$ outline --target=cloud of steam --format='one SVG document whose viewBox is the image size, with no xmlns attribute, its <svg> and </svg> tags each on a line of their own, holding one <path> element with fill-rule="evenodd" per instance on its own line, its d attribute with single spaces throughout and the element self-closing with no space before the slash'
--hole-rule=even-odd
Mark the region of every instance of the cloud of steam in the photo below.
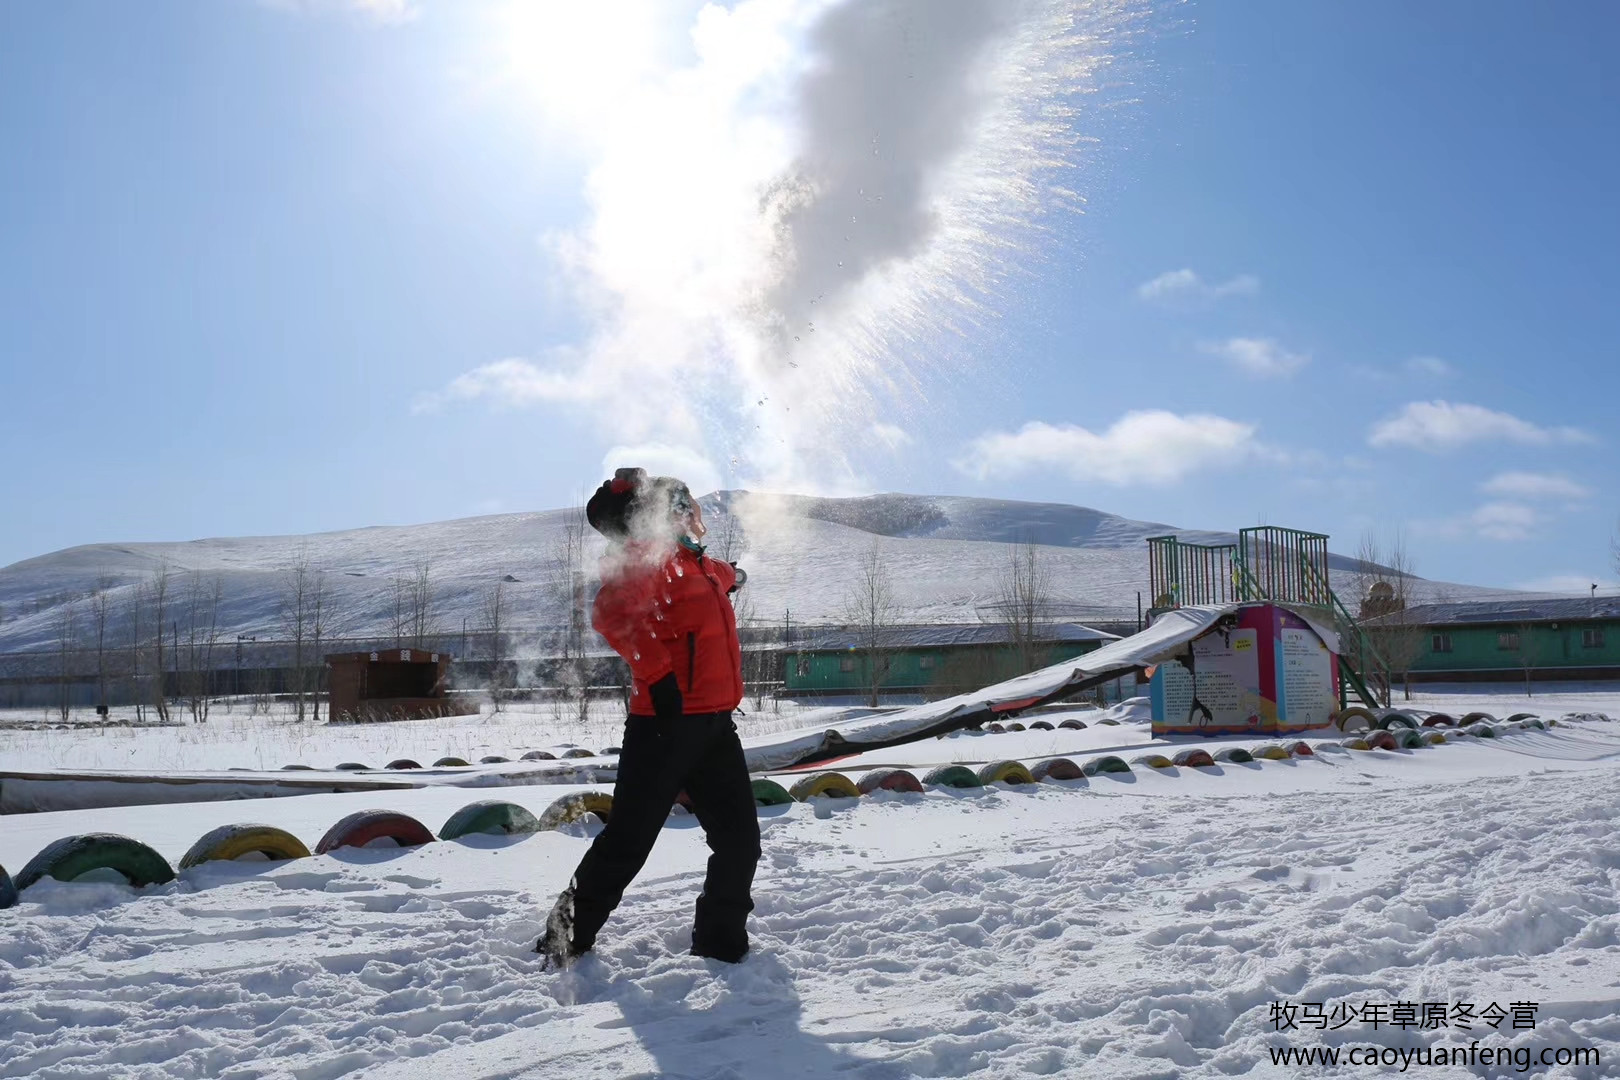
<svg viewBox="0 0 1620 1080">
<path fill-rule="evenodd" d="M 598 406 L 605 442 L 660 446 L 708 462 L 727 485 L 830 492 L 862 486 L 852 449 L 922 410 L 934 379 L 958 379 L 967 363 L 960 331 L 981 323 L 1049 210 L 1072 208 L 1077 198 L 1056 183 L 1060 170 L 1077 164 L 1086 141 L 1076 129 L 1076 104 L 1133 24 L 1135 0 L 744 0 L 729 8 L 705 5 L 691 22 L 688 62 L 647 63 L 581 98 L 589 120 L 578 125 L 592 160 L 587 186 L 590 220 L 552 247 L 595 325 L 590 339 L 553 356 L 499 360 L 459 377 L 420 407 L 469 400 Z"/>
</svg>

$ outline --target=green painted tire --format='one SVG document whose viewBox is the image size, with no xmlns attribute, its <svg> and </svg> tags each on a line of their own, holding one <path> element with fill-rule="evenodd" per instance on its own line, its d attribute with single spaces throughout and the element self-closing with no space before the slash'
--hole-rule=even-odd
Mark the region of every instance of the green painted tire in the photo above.
<svg viewBox="0 0 1620 1080">
<path fill-rule="evenodd" d="M 1007 760 L 989 763 L 979 768 L 976 774 L 982 785 L 987 786 L 993 783 L 1000 782 L 1012 785 L 1021 785 L 1034 784 L 1036 781 L 1028 768 L 1018 761 Z"/>
<path fill-rule="evenodd" d="M 533 750 L 522 755 L 521 760 L 526 761 L 549 760 L 556 760 L 556 756 L 548 751 L 540 750 Z"/>
<path fill-rule="evenodd" d="M 880 769 L 865 774 L 857 783 L 857 787 L 862 794 L 870 794 L 879 790 L 920 793 L 924 790 L 922 784 L 913 773 L 904 769 Z"/>
<path fill-rule="evenodd" d="M 448 767 L 465 767 L 471 765 L 468 761 L 462 758 L 454 756 L 445 756 L 433 761 L 433 768 Z"/>
<path fill-rule="evenodd" d="M 1172 758 L 1172 765 L 1179 767 L 1211 767 L 1215 765 L 1215 760 L 1206 750 L 1199 748 L 1190 748 L 1179 752 Z"/>
<path fill-rule="evenodd" d="M 1335 725 L 1342 731 L 1354 730 L 1358 727 L 1363 728 L 1371 728 L 1376 726 L 1377 719 L 1369 710 L 1361 706 L 1349 706 L 1335 713 L 1332 719 Z M 1360 721 L 1359 725 L 1351 726 L 1354 721 Z"/>
<path fill-rule="evenodd" d="M 1109 773 L 1131 773 L 1130 765 L 1120 757 L 1109 755 L 1097 758 L 1088 760 L 1082 765 L 1083 774 L 1088 777 Z"/>
<path fill-rule="evenodd" d="M 514 803 L 498 800 L 486 800 L 468 804 L 457 811 L 448 819 L 439 834 L 441 840 L 451 840 L 471 834 L 490 835 L 508 835 L 533 833 L 541 829 L 539 820 L 526 808 Z"/>
<path fill-rule="evenodd" d="M 977 775 L 973 770 L 961 765 L 945 765 L 933 769 L 922 778 L 924 786 L 935 786 L 965 789 L 983 787 Z"/>
<path fill-rule="evenodd" d="M 421 822 L 407 814 L 383 809 L 371 809 L 356 812 L 345 817 L 331 827 L 317 844 L 315 854 L 324 855 L 341 848 L 350 847 L 363 847 L 375 840 L 389 837 L 400 847 L 421 846 L 435 841 L 433 835 Z"/>
<path fill-rule="evenodd" d="M 1026 726 L 1019 722 L 1011 722 L 1006 725 L 1006 730 L 1009 732 L 1021 732 L 1026 730 Z"/>
<path fill-rule="evenodd" d="M 1481 739 L 1491 739 L 1498 738 L 1499 734 L 1494 726 L 1486 724 L 1477 724 L 1465 729 L 1465 733 Z"/>
<path fill-rule="evenodd" d="M 1401 711 L 1395 711 L 1386 714 L 1378 719 L 1377 725 L 1379 729 L 1388 731 L 1398 727 L 1414 730 L 1422 726 L 1421 721 L 1412 714 Z"/>
<path fill-rule="evenodd" d="M 1496 718 L 1491 714 L 1481 711 L 1476 711 L 1465 714 L 1458 723 L 1461 727 L 1467 727 L 1477 723 L 1482 723 L 1492 724 L 1496 723 Z M 1524 718 L 1521 714 L 1509 718 L 1507 722 Z"/>
<path fill-rule="evenodd" d="M 1101 726 L 1120 726 L 1120 721 L 1110 718 L 1103 718 L 1096 721 L 1097 724 Z"/>
<path fill-rule="evenodd" d="M 1039 783 L 1049 779 L 1056 780 L 1075 780 L 1084 778 L 1084 773 L 1080 766 L 1070 759 L 1063 757 L 1055 757 L 1036 762 L 1030 769 L 1031 776 Z"/>
<path fill-rule="evenodd" d="M 860 791 L 856 784 L 843 774 L 838 772 L 824 772 L 802 778 L 794 783 L 789 790 L 791 797 L 798 802 L 805 802 L 816 797 L 845 798 L 859 798 Z"/>
<path fill-rule="evenodd" d="M 1254 759 L 1275 760 L 1288 760 L 1291 756 L 1290 752 L 1282 746 L 1275 744 L 1263 744 L 1250 750 L 1251 755 Z"/>
<path fill-rule="evenodd" d="M 1162 754 L 1154 753 L 1135 756 L 1130 763 L 1154 769 L 1170 768 L 1175 766 L 1172 759 Z"/>
<path fill-rule="evenodd" d="M 316 771 L 314 767 L 304 764 L 290 764 L 282 766 L 280 771 Z"/>
<path fill-rule="evenodd" d="M 1534 718 L 1538 718 L 1538 714 L 1522 713 L 1515 713 L 1507 717 L 1505 721 L 1510 723 L 1516 721 L 1524 720 Z"/>
<path fill-rule="evenodd" d="M 18 891 L 12 879 L 5 869 L 3 865 L 0 865 L 0 909 L 8 908 L 15 905 L 18 901 Z"/>
<path fill-rule="evenodd" d="M 1427 745 L 1419 732 L 1411 730 L 1394 733 L 1398 746 L 1403 749 L 1410 749 L 1421 748 Z"/>
<path fill-rule="evenodd" d="M 211 861 L 230 861 L 251 853 L 258 853 L 273 861 L 283 861 L 310 857 L 311 853 L 305 844 L 296 836 L 277 827 L 261 824 L 236 824 L 222 826 L 207 833 L 196 841 L 181 859 L 178 869 L 187 870 Z"/>
<path fill-rule="evenodd" d="M 1213 755 L 1215 762 L 1242 763 L 1249 763 L 1254 761 L 1253 755 L 1247 749 L 1235 746 L 1222 748 Z"/>
<path fill-rule="evenodd" d="M 397 759 L 390 762 L 385 766 L 385 770 L 407 770 L 420 769 L 422 766 L 417 762 L 411 759 Z"/>
<path fill-rule="evenodd" d="M 19 893 L 46 876 L 63 881 L 71 881 L 94 870 L 111 869 L 122 875 L 131 886 L 138 888 L 154 884 L 163 884 L 174 880 L 176 874 L 168 862 L 152 848 L 128 837 L 109 833 L 94 833 L 67 837 L 51 843 L 26 864 L 14 881 Z"/>
<path fill-rule="evenodd" d="M 795 802 L 790 793 L 776 781 L 766 778 L 758 778 L 751 782 L 754 800 L 756 807 L 766 806 L 787 805 Z"/>
<path fill-rule="evenodd" d="M 565 795 L 554 801 L 538 818 L 540 829 L 551 830 L 581 820 L 588 814 L 595 814 L 604 821 L 610 819 L 613 802 L 612 794 L 599 791 L 586 791 Z"/>
<path fill-rule="evenodd" d="M 1070 730 L 1084 730 L 1087 726 L 1084 721 L 1072 718 L 1063 721 L 1057 726 L 1061 729 Z"/>
</svg>

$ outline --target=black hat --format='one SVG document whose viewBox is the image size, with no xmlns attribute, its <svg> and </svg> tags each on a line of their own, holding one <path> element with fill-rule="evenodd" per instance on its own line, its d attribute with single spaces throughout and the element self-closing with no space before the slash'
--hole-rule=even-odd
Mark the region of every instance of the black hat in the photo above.
<svg viewBox="0 0 1620 1080">
<path fill-rule="evenodd" d="M 643 468 L 621 468 L 616 470 L 613 478 L 603 483 L 588 501 L 586 508 L 587 521 L 596 531 L 611 540 L 623 540 L 632 533 L 631 519 L 658 506 L 659 512 L 683 511 L 689 507 L 692 501 L 689 489 L 682 481 L 671 477 L 649 477 Z"/>
</svg>

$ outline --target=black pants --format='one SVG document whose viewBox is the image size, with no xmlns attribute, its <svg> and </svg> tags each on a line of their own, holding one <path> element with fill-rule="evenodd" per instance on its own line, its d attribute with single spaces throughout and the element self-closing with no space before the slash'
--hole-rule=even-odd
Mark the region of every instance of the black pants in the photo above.
<svg viewBox="0 0 1620 1080">
<path fill-rule="evenodd" d="M 735 961 L 747 951 L 746 919 L 753 906 L 750 890 L 760 852 L 760 836 L 751 783 L 735 726 L 728 712 L 685 716 L 675 722 L 631 715 L 627 720 L 610 818 L 575 871 L 573 943 L 577 951 L 588 949 L 634 876 L 641 870 L 681 789 L 685 789 L 711 849 L 703 892 L 697 900 L 693 934 L 693 952 Z"/>
</svg>

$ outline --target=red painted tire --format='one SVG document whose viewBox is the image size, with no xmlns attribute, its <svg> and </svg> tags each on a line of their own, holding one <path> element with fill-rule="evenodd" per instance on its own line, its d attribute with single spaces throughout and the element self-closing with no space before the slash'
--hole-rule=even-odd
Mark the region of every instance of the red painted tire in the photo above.
<svg viewBox="0 0 1620 1080">
<path fill-rule="evenodd" d="M 865 774 L 857 783 L 858 791 L 864 795 L 879 790 L 922 793 L 924 789 L 921 783 L 913 773 L 903 769 L 880 769 Z"/>
<path fill-rule="evenodd" d="M 1370 749 L 1379 749 L 1394 750 L 1399 748 L 1399 744 L 1395 735 L 1387 730 L 1369 731 L 1364 738 Z"/>
<path fill-rule="evenodd" d="M 138 888 L 153 884 L 162 884 L 174 880 L 174 871 L 163 857 L 147 845 L 119 834 L 95 833 L 67 837 L 51 843 L 26 864 L 14 881 L 18 893 L 47 876 L 63 881 L 71 881 L 94 870 L 111 869 L 122 875 L 131 886 Z"/>
<path fill-rule="evenodd" d="M 1450 726 L 1455 726 L 1456 722 L 1454 718 L 1447 714 L 1441 713 L 1435 713 L 1425 718 L 1422 722 L 1422 726 L 1427 727 Z"/>
<path fill-rule="evenodd" d="M 1048 779 L 1057 780 L 1074 780 L 1083 779 L 1084 773 L 1080 766 L 1069 758 L 1055 757 L 1036 762 L 1030 769 L 1031 776 L 1037 783 Z"/>
<path fill-rule="evenodd" d="M 1301 739 L 1287 745 L 1286 748 L 1292 756 L 1314 756 L 1315 753 L 1309 744 Z"/>
<path fill-rule="evenodd" d="M 985 726 L 984 730 L 990 733 L 1000 734 L 1006 732 L 1006 727 L 1000 723 L 993 722 Z"/>
<path fill-rule="evenodd" d="M 1210 767 L 1216 764 L 1214 758 L 1205 750 L 1198 748 L 1191 748 L 1179 752 L 1172 758 L 1174 766 L 1183 767 Z"/>
<path fill-rule="evenodd" d="M 390 810 L 373 809 L 358 811 L 342 819 L 329 829 L 316 846 L 314 854 L 323 855 L 343 847 L 362 847 L 375 840 L 391 837 L 399 847 L 417 846 L 434 842 L 434 836 L 423 824 L 411 816 Z"/>
</svg>

